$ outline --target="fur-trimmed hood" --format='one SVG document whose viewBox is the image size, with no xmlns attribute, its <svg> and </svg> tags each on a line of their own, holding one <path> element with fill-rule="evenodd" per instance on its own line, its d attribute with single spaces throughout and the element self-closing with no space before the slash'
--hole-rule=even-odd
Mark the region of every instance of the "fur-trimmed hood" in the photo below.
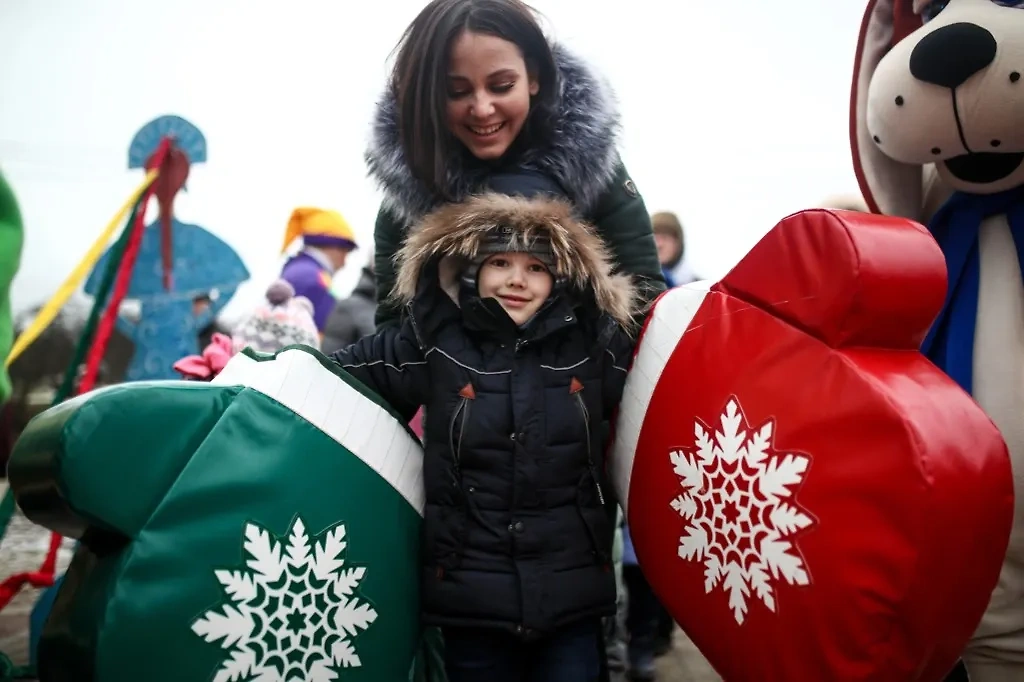
<svg viewBox="0 0 1024 682">
<path fill-rule="evenodd" d="M 620 118 L 611 88 L 581 60 L 560 46 L 552 47 L 558 74 L 559 102 L 552 128 L 554 132 L 551 142 L 542 147 L 527 150 L 515 161 L 518 167 L 550 174 L 563 186 L 580 212 L 586 214 L 593 208 L 613 177 L 619 158 L 617 149 L 620 127 Z M 370 144 L 365 156 L 369 172 L 383 192 L 385 209 L 404 222 L 414 223 L 442 202 L 428 187 L 413 176 L 401 143 L 396 94 L 389 87 L 379 102 L 373 124 Z M 457 201 L 479 191 L 490 168 L 457 150 L 447 162 L 449 194 Z"/>
<path fill-rule="evenodd" d="M 399 303 L 409 303 L 417 295 L 423 275 L 430 264 L 436 264 L 438 284 L 454 301 L 458 302 L 459 276 L 468 263 L 475 257 L 487 238 L 499 227 L 512 228 L 512 247 L 527 246 L 539 237 L 548 237 L 556 265 L 556 276 L 564 278 L 571 289 L 591 293 L 598 308 L 628 330 L 642 306 L 631 278 L 623 274 L 612 274 L 612 258 L 605 244 L 592 228 L 576 219 L 569 204 L 557 199 L 516 197 L 488 192 L 457 204 L 447 204 L 429 214 L 413 228 L 397 255 L 398 275 L 392 297 Z"/>
</svg>

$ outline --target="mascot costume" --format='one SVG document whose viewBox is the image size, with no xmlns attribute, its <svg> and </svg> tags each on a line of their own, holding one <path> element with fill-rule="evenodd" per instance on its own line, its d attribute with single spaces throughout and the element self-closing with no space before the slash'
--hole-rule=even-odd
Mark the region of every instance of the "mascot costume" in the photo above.
<svg viewBox="0 0 1024 682">
<path fill-rule="evenodd" d="M 948 270 L 948 288 L 940 315 L 923 342 L 922 351 L 977 401 L 998 427 L 1012 456 L 1016 493 L 1013 533 L 999 579 L 983 617 L 963 655 L 972 682 L 1024 681 L 1024 404 L 1024 128 L 1019 124 L 1024 108 L 1024 2 L 981 0 L 877 0 L 869 2 L 860 33 L 852 93 L 851 128 L 855 167 L 862 191 L 872 211 L 914 219 L 926 225 L 941 247 Z"/>
</svg>

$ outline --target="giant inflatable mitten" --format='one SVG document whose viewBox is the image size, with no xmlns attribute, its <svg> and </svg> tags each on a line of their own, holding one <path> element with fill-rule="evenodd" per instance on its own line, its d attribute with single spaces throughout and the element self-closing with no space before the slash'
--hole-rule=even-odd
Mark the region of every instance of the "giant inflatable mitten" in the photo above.
<svg viewBox="0 0 1024 682">
<path fill-rule="evenodd" d="M 855 213 L 817 210 L 795 214 L 778 224 L 720 283 L 671 290 L 659 299 L 644 331 L 628 380 L 618 422 L 613 467 L 639 560 L 655 591 L 724 679 L 769 682 L 824 680 L 939 680 L 952 667 L 979 620 L 998 577 L 1010 530 L 1013 498 L 1009 459 L 1000 434 L 974 401 L 916 350 L 945 297 L 945 267 L 941 251 L 923 228 L 909 221 Z"/>
<path fill-rule="evenodd" d="M 422 506 L 422 450 L 412 433 L 372 395 L 314 350 L 295 346 L 272 356 L 245 352 L 234 357 L 214 383 L 168 382 L 133 383 L 102 389 L 50 409 L 31 422 L 13 453 L 9 476 L 20 506 L 32 520 L 81 540 L 43 633 L 39 653 L 40 678 L 47 681 L 146 682 L 332 680 L 407 680 L 418 633 L 418 551 Z"/>
</svg>

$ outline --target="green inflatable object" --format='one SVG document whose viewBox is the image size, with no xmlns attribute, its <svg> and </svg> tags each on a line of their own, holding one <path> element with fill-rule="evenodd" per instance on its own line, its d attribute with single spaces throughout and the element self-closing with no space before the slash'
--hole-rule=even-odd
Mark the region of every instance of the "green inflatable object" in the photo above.
<svg viewBox="0 0 1024 682">
<path fill-rule="evenodd" d="M 422 451 L 418 440 L 380 400 L 310 347 L 289 347 L 271 356 L 247 351 L 234 357 L 213 383 L 163 381 L 130 383 L 97 390 L 47 410 L 31 421 L 12 454 L 9 477 L 19 504 L 29 519 L 80 541 L 38 645 L 40 679 L 106 682 L 352 681 L 407 681 L 418 641 L 419 540 L 423 506 Z"/>
<path fill-rule="evenodd" d="M 23 226 L 21 214 L 13 191 L 0 171 L 0 360 L 6 361 L 13 344 L 14 333 L 10 294 L 12 283 L 19 268 L 23 244 Z M 0 405 L 6 403 L 11 393 L 11 383 L 5 364 L 0 370 Z"/>
</svg>

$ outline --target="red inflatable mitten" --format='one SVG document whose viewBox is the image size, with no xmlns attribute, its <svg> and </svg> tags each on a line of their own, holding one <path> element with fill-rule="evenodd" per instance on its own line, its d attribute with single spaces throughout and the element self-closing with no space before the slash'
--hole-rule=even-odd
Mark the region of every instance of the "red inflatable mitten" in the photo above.
<svg viewBox="0 0 1024 682">
<path fill-rule="evenodd" d="M 973 400 L 916 350 L 945 298 L 945 263 L 937 245 L 922 227 L 907 220 L 813 209 L 781 221 L 719 284 L 674 289 L 660 297 L 641 338 L 620 411 L 612 465 L 639 561 L 656 592 L 718 672 L 728 681 L 788 682 L 941 680 L 957 659 L 986 606 L 998 576 L 1010 532 L 1013 496 L 1009 457 L 999 432 Z"/>
</svg>

